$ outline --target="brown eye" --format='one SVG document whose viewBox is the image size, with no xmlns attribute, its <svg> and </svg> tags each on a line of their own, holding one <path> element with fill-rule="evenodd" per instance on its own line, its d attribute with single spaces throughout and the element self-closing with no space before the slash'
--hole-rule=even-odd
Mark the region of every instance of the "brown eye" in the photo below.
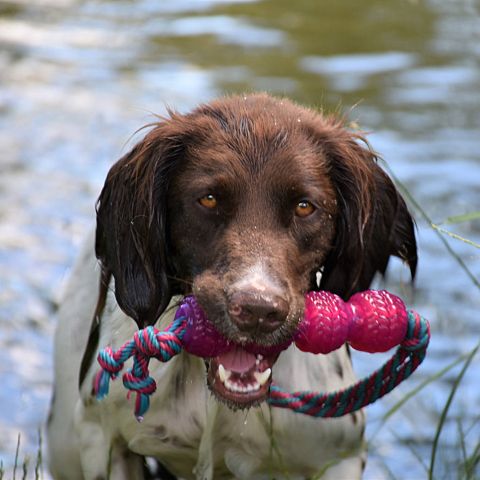
<svg viewBox="0 0 480 480">
<path fill-rule="evenodd" d="M 207 194 L 199 199 L 199 203 L 204 207 L 210 209 L 214 209 L 217 205 L 217 201 L 216 197 L 212 194 Z"/>
<path fill-rule="evenodd" d="M 295 212 L 296 216 L 303 218 L 308 216 L 312 214 L 315 210 L 315 208 L 312 203 L 306 200 L 299 201 L 295 208 Z"/>
</svg>

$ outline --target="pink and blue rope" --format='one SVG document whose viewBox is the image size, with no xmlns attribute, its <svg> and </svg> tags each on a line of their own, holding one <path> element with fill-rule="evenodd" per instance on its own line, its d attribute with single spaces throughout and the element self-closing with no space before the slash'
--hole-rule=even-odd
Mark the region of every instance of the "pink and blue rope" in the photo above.
<svg viewBox="0 0 480 480">
<path fill-rule="evenodd" d="M 290 393 L 273 384 L 270 389 L 268 403 L 276 407 L 285 408 L 315 417 L 338 417 L 358 410 L 374 402 L 392 390 L 400 383 L 411 375 L 424 359 L 430 336 L 429 325 L 427 321 L 415 312 L 409 310 L 407 332 L 405 338 L 392 357 L 383 366 L 367 377 L 346 389 L 331 393 L 323 393 L 304 391 Z"/>
<path fill-rule="evenodd" d="M 338 417 L 358 410 L 382 397 L 411 375 L 424 359 L 430 336 L 429 325 L 427 321 L 415 312 L 409 310 L 407 333 L 392 358 L 374 373 L 346 389 L 330 393 L 303 391 L 289 393 L 272 383 L 267 401 L 273 406 L 284 408 L 315 417 Z M 108 347 L 99 353 L 98 359 L 101 369 L 96 375 L 94 381 L 94 389 L 97 399 L 101 399 L 108 395 L 110 380 L 114 380 L 122 369 L 126 360 L 133 356 L 133 366 L 123 376 L 123 383 L 128 392 L 136 394 L 135 415 L 139 421 L 148 409 L 150 395 L 156 391 L 156 382 L 149 374 L 148 366 L 151 357 L 166 362 L 182 351 L 182 339 L 185 332 L 187 320 L 186 316 L 179 316 L 162 332 L 151 326 L 135 333 L 134 338 L 115 351 Z"/>
<path fill-rule="evenodd" d="M 135 415 L 139 421 L 148 409 L 150 396 L 156 391 L 156 382 L 149 374 L 148 369 L 150 358 L 155 358 L 162 362 L 167 362 L 182 351 L 182 339 L 185 332 L 186 316 L 176 318 L 163 332 L 151 326 L 136 332 L 133 339 L 127 342 L 115 351 L 108 347 L 99 352 L 98 359 L 101 368 L 97 373 L 94 380 L 94 389 L 97 399 L 102 399 L 108 395 L 110 380 L 115 380 L 129 358 L 133 357 L 133 367 L 123 374 L 123 383 L 129 394 L 136 393 L 135 410 Z"/>
</svg>

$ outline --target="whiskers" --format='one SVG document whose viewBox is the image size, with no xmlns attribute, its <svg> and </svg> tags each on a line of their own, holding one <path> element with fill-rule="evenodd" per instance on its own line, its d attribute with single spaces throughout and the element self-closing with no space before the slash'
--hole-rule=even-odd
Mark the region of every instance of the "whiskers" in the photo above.
<svg viewBox="0 0 480 480">
<path fill-rule="evenodd" d="M 183 278 L 171 275 L 167 275 L 168 279 L 183 285 L 187 286 L 189 288 L 183 293 L 186 294 L 191 293 L 193 285 L 193 281 L 188 279 Z"/>
</svg>

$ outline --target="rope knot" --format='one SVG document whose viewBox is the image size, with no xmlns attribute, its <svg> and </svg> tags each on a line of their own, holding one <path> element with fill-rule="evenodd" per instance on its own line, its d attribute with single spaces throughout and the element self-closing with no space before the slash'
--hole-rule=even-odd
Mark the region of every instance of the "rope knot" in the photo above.
<svg viewBox="0 0 480 480">
<path fill-rule="evenodd" d="M 136 393 L 135 408 L 134 413 L 138 421 L 142 421 L 144 413 L 148 410 L 150 402 L 150 396 L 155 392 L 157 387 L 154 379 L 148 375 L 148 370 L 141 376 L 137 376 L 133 369 L 132 369 L 123 374 L 123 385 L 128 391 L 127 398 L 130 398 L 131 393 Z"/>
<path fill-rule="evenodd" d="M 110 380 L 114 380 L 118 377 L 118 372 L 122 370 L 125 362 L 132 354 L 132 342 L 128 342 L 119 349 L 115 351 L 109 346 L 105 347 L 103 350 L 99 352 L 97 359 L 101 367 L 101 368 L 94 377 L 94 388 L 97 398 L 101 399 L 107 396 L 109 392 L 109 386 Z"/>
<path fill-rule="evenodd" d="M 122 359 L 118 354 L 118 352 L 114 352 L 110 346 L 108 346 L 98 354 L 98 361 L 101 367 L 110 374 L 113 379 L 117 376 L 118 372 L 122 370 L 124 365 L 124 361 Z"/>
<path fill-rule="evenodd" d="M 149 374 L 148 369 L 150 358 L 156 358 L 163 362 L 167 362 L 182 350 L 181 340 L 185 329 L 186 320 L 184 316 L 176 319 L 162 332 L 151 326 L 136 332 L 133 339 L 127 342 L 114 352 L 111 347 L 107 347 L 100 351 L 97 358 L 101 368 L 95 376 L 93 387 L 98 400 L 108 396 L 110 380 L 115 380 L 122 369 L 126 360 L 133 356 L 133 367 L 123 375 L 123 384 L 128 389 L 129 397 L 131 392 L 136 393 L 135 415 L 140 422 L 149 407 L 149 396 L 156 391 L 156 382 Z"/>
<path fill-rule="evenodd" d="M 144 394 L 150 395 L 156 391 L 156 382 L 150 375 L 139 377 L 135 375 L 131 369 L 123 375 L 123 384 L 127 390 Z"/>
<path fill-rule="evenodd" d="M 137 352 L 142 354 L 148 357 L 156 356 L 160 350 L 161 346 L 157 336 L 160 332 L 154 326 L 149 326 L 141 330 L 135 332 L 134 337 L 134 341 Z"/>
</svg>

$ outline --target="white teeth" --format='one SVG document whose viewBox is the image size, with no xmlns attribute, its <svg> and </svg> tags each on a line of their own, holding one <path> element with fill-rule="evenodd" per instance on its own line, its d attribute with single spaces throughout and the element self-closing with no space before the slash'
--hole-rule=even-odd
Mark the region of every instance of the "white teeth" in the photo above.
<svg viewBox="0 0 480 480">
<path fill-rule="evenodd" d="M 259 390 L 261 386 L 257 383 L 253 384 L 250 384 L 243 386 L 229 380 L 227 380 L 224 385 L 229 390 L 233 392 L 243 393 L 247 393 Z"/>
<path fill-rule="evenodd" d="M 219 377 L 222 383 L 224 383 L 230 378 L 231 374 L 232 373 L 228 370 L 226 370 L 222 364 L 219 364 L 218 371 Z"/>
<path fill-rule="evenodd" d="M 265 384 L 269 378 L 271 374 L 271 369 L 269 368 L 262 372 L 254 372 L 254 376 L 256 380 L 259 384 L 261 386 Z"/>
<path fill-rule="evenodd" d="M 262 372 L 254 372 L 253 374 L 255 379 L 255 383 L 244 384 L 238 383 L 229 379 L 232 375 L 232 372 L 224 367 L 222 364 L 219 364 L 218 369 L 218 376 L 221 382 L 224 384 L 225 388 L 233 392 L 240 393 L 246 393 L 253 392 L 258 390 L 266 383 L 269 378 L 271 374 L 271 369 L 269 368 Z"/>
</svg>

